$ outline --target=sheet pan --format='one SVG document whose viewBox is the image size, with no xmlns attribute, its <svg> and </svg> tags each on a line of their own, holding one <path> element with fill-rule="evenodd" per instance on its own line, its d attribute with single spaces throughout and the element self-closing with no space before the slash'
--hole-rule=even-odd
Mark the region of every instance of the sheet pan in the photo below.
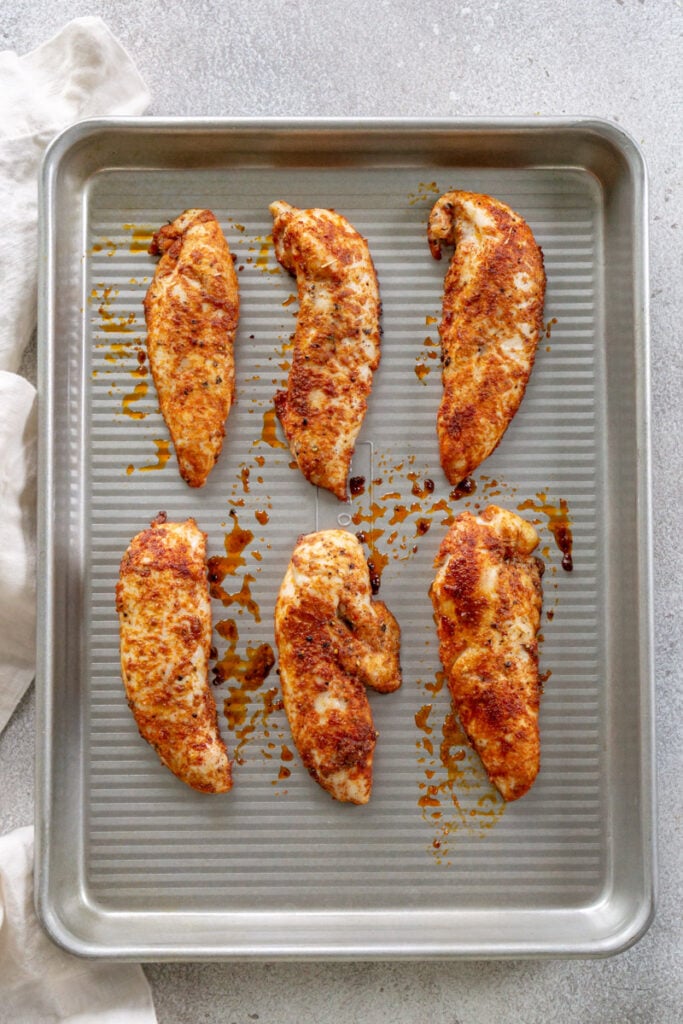
<svg viewBox="0 0 683 1024">
<path fill-rule="evenodd" d="M 280 121 L 115 119 L 83 122 L 61 134 L 46 155 L 41 186 L 40 384 L 40 555 L 36 887 L 38 912 L 53 939 L 75 953 L 133 959 L 481 957 L 609 954 L 636 940 L 651 920 L 654 888 L 647 294 L 644 166 L 636 145 L 616 127 L 598 121 Z M 333 524 L 361 532 L 381 575 L 380 594 L 401 622 L 404 683 L 398 694 L 370 697 L 379 733 L 373 798 L 366 808 L 337 805 L 310 780 L 295 754 L 279 699 L 276 669 L 253 691 L 238 677 L 261 644 L 274 645 L 271 612 L 297 534 Z M 546 566 L 541 666 L 546 678 L 541 714 L 542 771 L 529 796 L 506 808 L 450 718 L 427 593 L 434 555 L 451 514 L 494 502 L 520 511 L 538 526 Z M 492 193 L 526 217 L 544 251 L 548 278 L 546 329 L 525 401 L 498 450 L 478 469 L 473 492 L 455 497 L 440 471 L 433 422 L 440 391 L 437 329 L 445 264 L 431 260 L 425 238 L 426 215 L 438 194 L 453 187 Z M 121 553 L 161 508 L 172 518 L 193 515 L 209 537 L 209 555 L 222 557 L 240 529 L 251 533 L 213 608 L 217 657 L 238 674 L 215 688 L 221 727 L 235 762 L 235 789 L 225 796 L 202 797 L 172 778 L 141 738 L 123 699 L 113 592 Z M 292 469 L 272 412 L 272 396 L 286 378 L 296 308 L 294 282 L 273 260 L 268 203 L 274 199 L 338 209 L 369 239 L 383 295 L 384 354 L 351 472 L 364 482 L 347 506 L 312 488 Z M 236 345 L 237 391 L 223 454 L 205 489 L 193 492 L 180 480 L 153 386 L 137 357 L 144 344 L 142 301 L 156 262 L 146 252 L 152 231 L 190 205 L 213 208 L 237 257 L 243 311 Z M 573 533 L 573 572 L 566 573 L 551 529 L 565 515 Z"/>
</svg>

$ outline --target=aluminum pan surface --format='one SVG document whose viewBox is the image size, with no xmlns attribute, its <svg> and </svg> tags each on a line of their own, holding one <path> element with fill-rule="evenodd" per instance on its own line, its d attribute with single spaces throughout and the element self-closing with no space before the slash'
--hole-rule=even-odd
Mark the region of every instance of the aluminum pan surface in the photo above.
<svg viewBox="0 0 683 1024">
<path fill-rule="evenodd" d="M 134 957 L 515 955 L 610 952 L 642 932 L 651 910 L 651 779 L 645 318 L 641 166 L 625 140 L 600 125 L 487 125 L 200 124 L 140 122 L 78 125 L 50 151 L 44 177 L 45 302 L 42 312 L 42 533 L 47 564 L 40 606 L 46 641 L 39 672 L 46 743 L 39 751 L 38 896 L 39 910 L 54 938 L 78 952 Z M 282 750 L 293 747 L 282 711 L 273 706 L 274 672 L 249 701 L 237 737 L 221 712 L 234 680 L 215 689 L 220 720 L 231 753 L 239 746 L 233 793 L 211 799 L 189 791 L 160 766 L 129 715 L 120 681 L 113 593 L 119 559 L 130 538 L 163 507 L 172 518 L 193 515 L 209 536 L 209 554 L 219 555 L 235 520 L 254 535 L 235 574 L 223 583 L 233 603 L 214 602 L 214 619 L 235 622 L 237 658 L 272 638 L 272 603 L 297 534 L 340 523 L 367 531 L 386 560 L 380 594 L 402 623 L 404 685 L 397 695 L 371 697 L 379 735 L 372 802 L 365 809 L 335 805 Z M 529 796 L 504 808 L 470 751 L 449 745 L 443 730 L 450 702 L 438 683 L 439 662 L 427 592 L 433 559 L 449 513 L 502 503 L 538 522 L 546 568 L 541 668 L 549 674 L 541 709 L 542 771 Z M 445 264 L 431 261 L 425 241 L 425 220 L 435 195 L 453 186 L 496 194 L 528 219 L 544 251 L 549 281 L 545 317 L 549 325 L 524 403 L 499 449 L 476 473 L 477 491 L 454 502 L 440 470 L 433 425 L 439 394 L 437 328 Z M 273 392 L 285 379 L 296 288 L 271 255 L 269 201 L 338 208 L 367 237 L 378 271 L 384 308 L 383 357 L 352 471 L 366 480 L 365 492 L 345 507 L 305 484 L 268 428 Z M 135 375 L 145 332 L 141 303 L 155 263 L 145 252 L 148 232 L 189 205 L 211 207 L 222 223 L 240 269 L 242 315 L 236 348 L 238 400 L 230 416 L 224 452 L 205 489 L 191 492 L 178 477 L 173 456 L 161 467 L 168 437 L 149 378 Z M 567 502 L 574 535 L 574 573 L 563 573 L 543 505 L 555 507 Z M 216 634 L 219 656 L 230 645 Z"/>
</svg>

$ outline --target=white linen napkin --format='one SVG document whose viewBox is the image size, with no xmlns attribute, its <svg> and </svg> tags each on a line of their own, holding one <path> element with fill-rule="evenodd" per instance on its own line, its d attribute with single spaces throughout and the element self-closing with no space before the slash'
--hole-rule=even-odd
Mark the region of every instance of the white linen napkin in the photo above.
<svg viewBox="0 0 683 1024">
<path fill-rule="evenodd" d="M 35 615 L 35 388 L 15 373 L 35 326 L 37 250 L 37 176 L 43 151 L 55 133 L 72 122 L 87 116 L 141 114 L 149 105 L 149 94 L 130 58 L 100 19 L 86 16 L 70 23 L 52 39 L 22 58 L 11 52 L 0 53 L 0 200 L 3 212 L 3 243 L 0 249 L 0 509 L 4 536 L 0 551 L 0 732 L 34 675 Z M 23 828 L 0 838 L 0 1024 L 157 1024 L 150 989 L 140 965 L 94 963 L 78 959 L 53 945 L 43 932 L 33 908 L 33 828 Z"/>
<path fill-rule="evenodd" d="M 0 657 L 0 732 L 3 729 L 34 676 L 35 666 L 34 640 L 35 632 L 35 553 L 36 445 L 36 416 L 35 389 L 28 381 L 12 373 L 0 370 L 0 512 L 3 524 L 3 542 L 0 546 L 0 635 L 2 642 Z"/>
<path fill-rule="evenodd" d="M 52 943 L 43 932 L 33 910 L 33 828 L 20 828 L 0 839 L 0 1024 L 136 1024 L 154 1024 L 157 1020 L 149 987 L 141 968 L 135 965 L 89 962 L 65 952 Z"/>
<path fill-rule="evenodd" d="M 143 113 L 151 97 L 131 59 L 99 17 L 82 17 L 71 22 L 54 37 L 22 58 L 10 51 L 0 52 L 0 206 L 3 211 L 3 243 L 0 247 L 0 370 L 15 371 L 35 327 L 37 259 L 37 177 L 44 148 L 57 131 L 85 116 Z M 9 531 L 0 551 L 0 727 L 1 731 L 34 676 L 34 567 L 35 429 L 32 385 L 8 371 L 0 380 L 0 513 Z"/>
<path fill-rule="evenodd" d="M 140 114 L 149 106 L 150 96 L 133 62 L 100 18 L 82 17 L 71 22 L 53 38 L 22 58 L 12 51 L 0 52 L 0 202 L 3 212 L 3 243 L 0 249 L 0 286 L 3 292 L 0 307 L 0 369 L 17 371 L 23 351 L 31 337 L 36 322 L 37 208 L 37 174 L 44 149 L 54 135 L 70 123 L 90 116 Z"/>
</svg>

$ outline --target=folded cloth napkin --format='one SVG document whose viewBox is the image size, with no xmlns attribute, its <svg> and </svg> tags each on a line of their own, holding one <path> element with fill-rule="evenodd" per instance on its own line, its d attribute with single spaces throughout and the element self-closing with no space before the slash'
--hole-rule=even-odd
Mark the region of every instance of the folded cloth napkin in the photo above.
<svg viewBox="0 0 683 1024">
<path fill-rule="evenodd" d="M 72 1024 L 154 1024 L 156 1019 L 149 987 L 140 966 L 125 964 L 95 963 L 79 959 L 55 946 L 43 933 L 33 912 L 33 828 L 20 828 L 0 839 L 0 1024 L 52 1024 L 57 1021 Z"/>
<path fill-rule="evenodd" d="M 33 332 L 36 318 L 37 212 L 37 174 L 44 149 L 54 135 L 73 121 L 92 116 L 140 114 L 149 106 L 150 96 L 133 62 L 100 18 L 82 17 L 71 22 L 53 38 L 22 58 L 12 51 L 0 52 L 0 201 L 3 211 L 3 244 L 0 248 L 0 286 L 3 292 L 0 307 L 0 369 L 17 371 L 23 351 Z"/>
<path fill-rule="evenodd" d="M 35 389 L 28 381 L 12 373 L 0 370 L 0 509 L 4 530 L 4 540 L 0 550 L 0 725 L 1 732 L 34 676 L 35 594 L 35 512 L 36 426 Z"/>
<path fill-rule="evenodd" d="M 0 248 L 0 511 L 5 531 L 0 553 L 0 732 L 34 675 L 35 483 L 35 388 L 14 372 L 35 327 L 37 247 L 37 174 L 44 149 L 55 133 L 70 123 L 87 116 L 141 114 L 149 104 L 149 94 L 129 56 L 99 18 L 87 17 L 70 22 L 57 36 L 22 58 L 11 52 L 0 53 L 0 201 L 3 207 L 3 244 Z M 40 928 L 33 906 L 33 828 L 22 828 L 0 839 L 0 1024 L 154 1024 L 156 1020 L 149 987 L 140 966 L 84 962 L 53 945 Z"/>
<path fill-rule="evenodd" d="M 9 51 L 0 53 L 0 203 L 3 209 L 3 243 L 0 247 L 0 370 L 15 371 L 35 327 L 37 252 L 37 176 L 44 148 L 58 130 L 85 116 L 141 114 L 149 104 L 149 94 L 132 60 L 99 17 L 82 17 L 71 22 L 53 38 L 22 58 Z M 8 372 L 0 380 L 0 512 L 9 531 L 0 553 L 0 732 L 32 679 L 34 672 L 34 518 L 31 510 L 35 499 L 35 416 L 33 410 L 33 388 L 24 380 Z"/>
</svg>

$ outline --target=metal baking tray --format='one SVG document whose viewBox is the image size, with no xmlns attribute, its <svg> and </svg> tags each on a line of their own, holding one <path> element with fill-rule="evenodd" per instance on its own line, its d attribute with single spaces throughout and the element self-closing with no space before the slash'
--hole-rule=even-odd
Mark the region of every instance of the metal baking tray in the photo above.
<svg viewBox="0 0 683 1024">
<path fill-rule="evenodd" d="M 638 939 L 653 913 L 653 749 L 645 171 L 638 148 L 618 127 L 596 120 L 321 121 L 93 120 L 70 127 L 48 149 L 41 185 L 40 388 L 41 436 L 36 893 L 39 914 L 52 939 L 75 953 L 132 959 L 481 957 L 610 954 Z M 191 791 L 160 766 L 127 709 L 119 673 L 114 587 L 121 555 L 130 539 L 161 510 L 171 517 L 193 516 L 207 533 L 212 558 L 241 538 L 214 606 L 216 655 L 239 673 L 260 644 L 273 644 L 272 612 L 276 593 L 297 534 L 339 523 L 364 534 L 382 579 L 380 593 L 402 624 L 403 687 L 396 695 L 370 695 L 379 737 L 373 797 L 367 808 L 337 805 L 310 780 L 296 757 L 278 696 L 276 670 L 254 690 L 235 677 L 215 687 L 221 727 L 236 762 L 234 791 L 211 798 Z M 451 514 L 496 502 L 538 522 L 546 570 L 541 667 L 546 677 L 541 713 L 542 770 L 532 792 L 518 803 L 504 807 L 448 714 L 428 594 L 433 558 Z M 546 330 L 525 400 L 500 446 L 475 475 L 476 490 L 456 498 L 439 468 L 434 422 L 440 390 L 437 331 L 445 266 L 430 259 L 424 229 L 435 196 L 452 187 L 492 193 L 527 217 L 544 251 L 548 275 Z M 347 506 L 310 487 L 293 468 L 274 421 L 271 398 L 287 374 L 295 285 L 273 260 L 268 203 L 278 197 L 297 205 L 336 207 L 369 239 L 384 304 L 383 358 L 351 472 L 364 483 Z M 179 478 L 153 387 L 137 357 L 144 344 L 142 301 L 156 262 L 146 252 L 152 230 L 190 205 L 214 209 L 236 255 L 243 307 L 236 346 L 237 394 L 223 453 L 205 489 L 192 492 Z M 564 572 L 553 530 L 564 516 L 573 531 L 573 573 Z"/>
</svg>

